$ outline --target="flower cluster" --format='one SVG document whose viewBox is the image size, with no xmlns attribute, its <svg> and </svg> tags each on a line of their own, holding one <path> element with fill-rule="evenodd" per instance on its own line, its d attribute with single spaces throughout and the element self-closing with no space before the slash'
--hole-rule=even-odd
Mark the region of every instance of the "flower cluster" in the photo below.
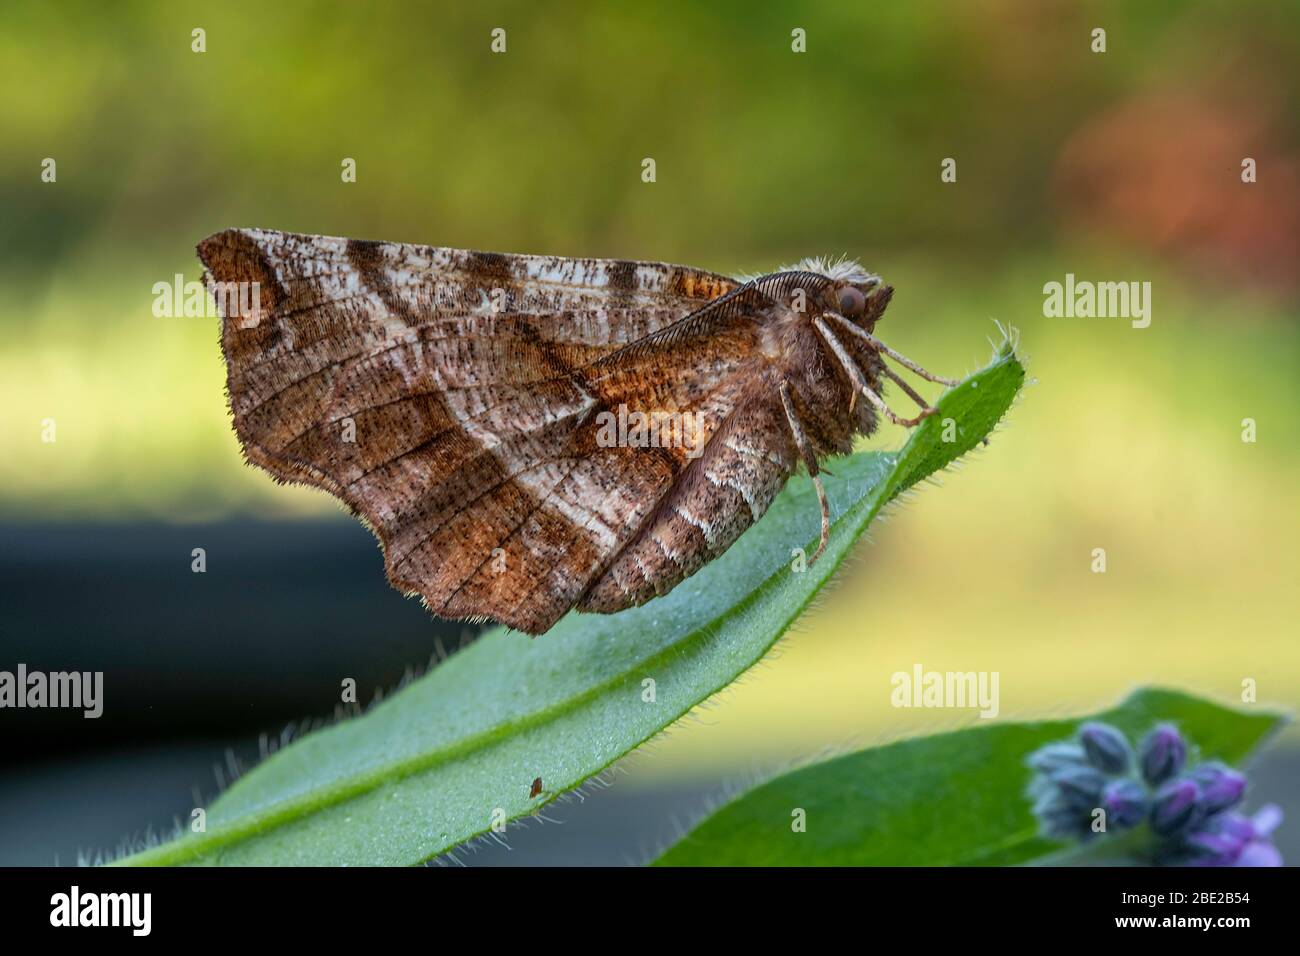
<svg viewBox="0 0 1300 956">
<path fill-rule="evenodd" d="M 1246 777 L 1217 761 L 1188 764 L 1188 743 L 1173 725 L 1163 724 L 1154 728 L 1134 751 L 1124 734 L 1106 723 L 1083 723 L 1074 739 L 1046 745 L 1032 753 L 1026 763 L 1036 772 L 1028 790 L 1043 833 L 1050 837 L 1088 841 L 1108 833 L 1146 826 L 1153 837 L 1151 859 L 1157 865 L 1281 866 L 1281 857 L 1268 838 L 1281 820 L 1281 811 L 1271 804 L 1249 818 L 1233 810 L 1245 795 Z"/>
</svg>

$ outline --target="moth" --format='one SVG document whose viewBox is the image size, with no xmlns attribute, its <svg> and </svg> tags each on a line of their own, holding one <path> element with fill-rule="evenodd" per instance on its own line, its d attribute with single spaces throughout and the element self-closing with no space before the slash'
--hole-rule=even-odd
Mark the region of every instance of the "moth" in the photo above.
<svg viewBox="0 0 1300 956">
<path fill-rule="evenodd" d="M 336 495 L 374 531 L 382 546 L 388 580 L 442 618 L 497 621 L 536 636 L 571 609 L 608 614 L 663 595 L 732 545 L 764 512 L 800 464 L 812 475 L 821 508 L 820 556 L 828 540 L 831 520 L 818 462 L 850 451 L 855 434 L 872 435 L 881 417 L 912 427 L 934 411 L 886 360 L 930 381 L 955 386 L 890 348 L 873 334 L 893 291 L 855 262 L 812 260 L 748 280 L 657 262 L 506 254 L 233 228 L 198 244 L 207 287 L 217 302 L 231 414 L 246 457 L 282 482 L 303 482 Z M 896 384 L 921 410 L 911 418 L 894 413 L 882 397 L 886 382 Z"/>
</svg>

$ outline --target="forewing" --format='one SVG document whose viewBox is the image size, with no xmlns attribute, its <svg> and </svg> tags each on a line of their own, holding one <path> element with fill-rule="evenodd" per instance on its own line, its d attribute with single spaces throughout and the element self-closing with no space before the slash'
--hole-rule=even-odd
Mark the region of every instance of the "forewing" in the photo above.
<svg viewBox="0 0 1300 956">
<path fill-rule="evenodd" d="M 386 569 L 395 587 L 420 594 L 433 612 L 450 617 L 491 617 L 534 634 L 543 631 L 573 604 L 648 518 L 683 467 L 680 450 L 600 447 L 593 417 L 613 399 L 639 407 L 663 406 L 660 387 L 648 369 L 627 373 L 638 353 L 628 348 L 734 288 L 733 280 L 673 265 L 501 255 L 236 229 L 211 237 L 198 247 L 210 289 L 225 304 L 222 338 L 234 424 L 249 458 L 282 480 L 304 481 L 332 491 L 366 519 L 384 544 Z M 715 396 L 729 366 L 676 369 L 673 395 Z M 257 283 L 255 301 L 228 298 L 229 283 Z"/>
</svg>

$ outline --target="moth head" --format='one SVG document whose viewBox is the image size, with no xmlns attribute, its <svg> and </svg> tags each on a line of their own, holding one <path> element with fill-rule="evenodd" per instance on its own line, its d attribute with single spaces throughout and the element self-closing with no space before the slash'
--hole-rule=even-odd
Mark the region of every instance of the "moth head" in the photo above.
<svg viewBox="0 0 1300 956">
<path fill-rule="evenodd" d="M 833 282 L 828 288 L 823 299 L 828 309 L 856 324 L 861 325 L 870 330 L 881 316 L 892 294 L 892 288 L 883 285 L 878 277 L 873 276 L 867 279 L 843 279 Z"/>
</svg>

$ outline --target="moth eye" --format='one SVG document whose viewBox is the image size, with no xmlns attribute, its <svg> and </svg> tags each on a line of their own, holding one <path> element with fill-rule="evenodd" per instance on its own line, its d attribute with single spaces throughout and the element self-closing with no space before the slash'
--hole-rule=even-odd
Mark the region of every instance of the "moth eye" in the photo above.
<svg viewBox="0 0 1300 956">
<path fill-rule="evenodd" d="M 856 288 L 849 286 L 839 291 L 838 300 L 840 312 L 846 316 L 858 316 L 864 311 L 866 303 L 864 294 Z"/>
</svg>

